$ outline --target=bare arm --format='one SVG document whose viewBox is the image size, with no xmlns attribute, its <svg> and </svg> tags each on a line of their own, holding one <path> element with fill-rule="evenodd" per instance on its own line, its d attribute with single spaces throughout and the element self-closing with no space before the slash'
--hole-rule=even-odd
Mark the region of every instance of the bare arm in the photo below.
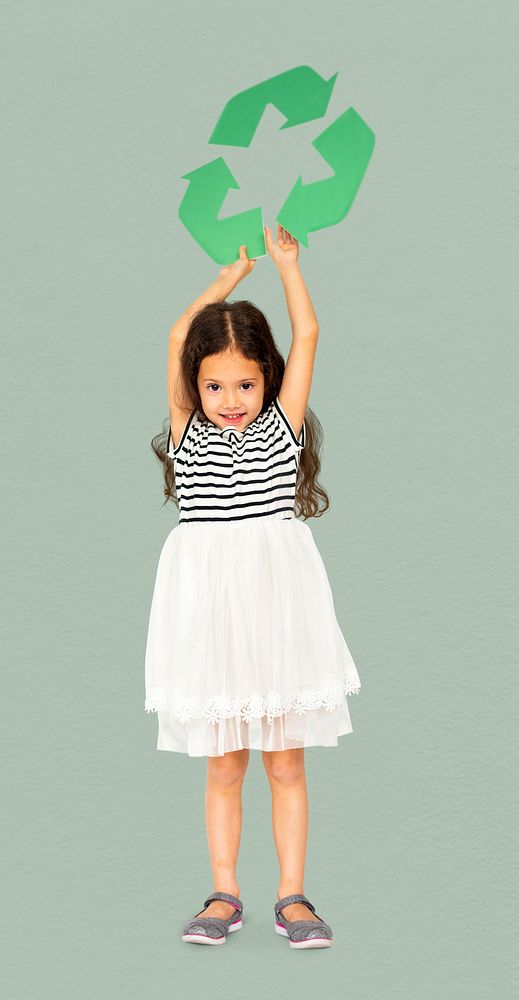
<svg viewBox="0 0 519 1000">
<path fill-rule="evenodd" d="M 278 268 L 285 293 L 292 330 L 292 343 L 287 360 L 282 384 L 278 394 L 280 403 L 286 414 L 295 434 L 299 436 L 310 393 L 319 334 L 318 321 L 308 292 L 297 261 L 284 263 Z"/>
<path fill-rule="evenodd" d="M 189 306 L 171 328 L 169 336 L 168 363 L 168 398 L 171 424 L 177 430 L 181 426 L 186 414 L 189 410 L 190 402 L 185 398 L 180 378 L 180 354 L 191 320 L 195 313 L 209 303 L 219 301 L 224 301 L 238 283 L 234 277 L 220 274 L 210 286 Z"/>
<path fill-rule="evenodd" d="M 293 336 L 313 334 L 317 333 L 319 329 L 318 321 L 312 303 L 311 299 L 297 261 L 285 263 L 279 269 L 280 276 L 283 286 L 291 324 Z"/>
<path fill-rule="evenodd" d="M 273 238 L 269 228 L 265 227 L 266 246 L 278 269 L 284 290 L 292 329 L 292 343 L 286 364 L 282 383 L 278 393 L 279 401 L 296 436 L 300 434 L 310 392 L 319 335 L 319 327 L 316 315 L 298 263 L 299 248 L 297 240 L 278 224 L 276 242 Z"/>
<path fill-rule="evenodd" d="M 177 321 L 173 325 L 170 330 L 170 336 L 173 335 L 182 341 L 186 334 L 193 315 L 209 303 L 217 301 L 224 301 L 232 292 L 240 279 L 235 276 L 224 275 L 220 274 L 206 290 L 185 310 Z"/>
<path fill-rule="evenodd" d="M 274 240 L 270 228 L 265 225 L 265 239 L 267 250 L 277 267 L 284 289 L 293 336 L 317 335 L 319 328 L 318 321 L 298 263 L 299 247 L 297 239 L 289 233 L 278 224 L 277 231 L 277 240 Z"/>
<path fill-rule="evenodd" d="M 245 274 L 249 273 L 256 261 L 248 261 L 244 246 L 240 251 L 240 259 L 232 265 L 223 269 L 212 283 L 182 314 L 170 329 L 169 338 L 167 384 L 171 431 L 174 445 L 179 443 L 191 409 L 191 401 L 186 397 L 180 375 L 180 355 L 190 323 L 195 313 L 211 302 L 224 301 L 230 294 Z"/>
</svg>

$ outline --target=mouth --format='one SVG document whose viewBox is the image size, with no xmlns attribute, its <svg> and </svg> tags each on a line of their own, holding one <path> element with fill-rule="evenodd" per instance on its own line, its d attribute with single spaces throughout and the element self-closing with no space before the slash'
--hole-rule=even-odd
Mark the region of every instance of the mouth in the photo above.
<svg viewBox="0 0 519 1000">
<path fill-rule="evenodd" d="M 245 415 L 245 413 L 241 413 L 237 414 L 219 414 L 222 418 L 230 423 L 236 423 L 240 421 Z"/>
</svg>

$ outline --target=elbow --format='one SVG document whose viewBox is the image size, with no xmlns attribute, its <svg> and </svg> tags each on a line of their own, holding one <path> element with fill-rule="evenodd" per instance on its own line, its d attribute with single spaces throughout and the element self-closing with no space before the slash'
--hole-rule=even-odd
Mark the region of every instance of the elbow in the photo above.
<svg viewBox="0 0 519 1000">
<path fill-rule="evenodd" d="M 311 326 L 293 330 L 293 337 L 299 339 L 317 339 L 319 335 L 319 327 Z"/>
</svg>

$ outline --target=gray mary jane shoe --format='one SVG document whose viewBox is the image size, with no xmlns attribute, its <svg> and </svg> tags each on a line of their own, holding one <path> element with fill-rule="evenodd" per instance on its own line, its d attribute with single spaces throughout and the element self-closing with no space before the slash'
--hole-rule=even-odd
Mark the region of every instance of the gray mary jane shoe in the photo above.
<svg viewBox="0 0 519 1000">
<path fill-rule="evenodd" d="M 275 932 L 289 938 L 289 947 L 301 949 L 305 948 L 330 947 L 333 942 L 333 935 L 331 927 L 320 918 L 316 920 L 302 920 L 288 921 L 281 912 L 283 908 L 293 903 L 300 902 L 306 904 L 315 914 L 315 908 L 304 894 L 294 893 L 275 902 Z"/>
<path fill-rule="evenodd" d="M 215 891 L 206 898 L 204 905 L 204 910 L 211 901 L 216 899 L 231 903 L 237 910 L 226 919 L 214 916 L 204 917 L 199 913 L 184 926 L 182 936 L 183 941 L 202 944 L 217 945 L 225 943 L 227 934 L 242 928 L 243 902 L 234 895 L 221 891 Z"/>
</svg>

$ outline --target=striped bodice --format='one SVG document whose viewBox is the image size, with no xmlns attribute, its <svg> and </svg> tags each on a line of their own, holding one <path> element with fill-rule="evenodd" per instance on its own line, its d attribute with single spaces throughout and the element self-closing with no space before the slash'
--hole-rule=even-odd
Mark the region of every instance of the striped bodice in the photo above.
<svg viewBox="0 0 519 1000">
<path fill-rule="evenodd" d="M 232 426 L 221 429 L 206 418 L 201 420 L 196 409 L 191 412 L 178 446 L 174 449 L 170 431 L 167 444 L 168 455 L 174 461 L 175 477 L 179 507 L 179 524 L 195 521 L 225 521 L 268 516 L 290 518 L 295 516 L 293 511 L 296 481 L 300 453 L 305 443 L 305 421 L 297 438 L 277 398 L 242 431 Z"/>
</svg>

